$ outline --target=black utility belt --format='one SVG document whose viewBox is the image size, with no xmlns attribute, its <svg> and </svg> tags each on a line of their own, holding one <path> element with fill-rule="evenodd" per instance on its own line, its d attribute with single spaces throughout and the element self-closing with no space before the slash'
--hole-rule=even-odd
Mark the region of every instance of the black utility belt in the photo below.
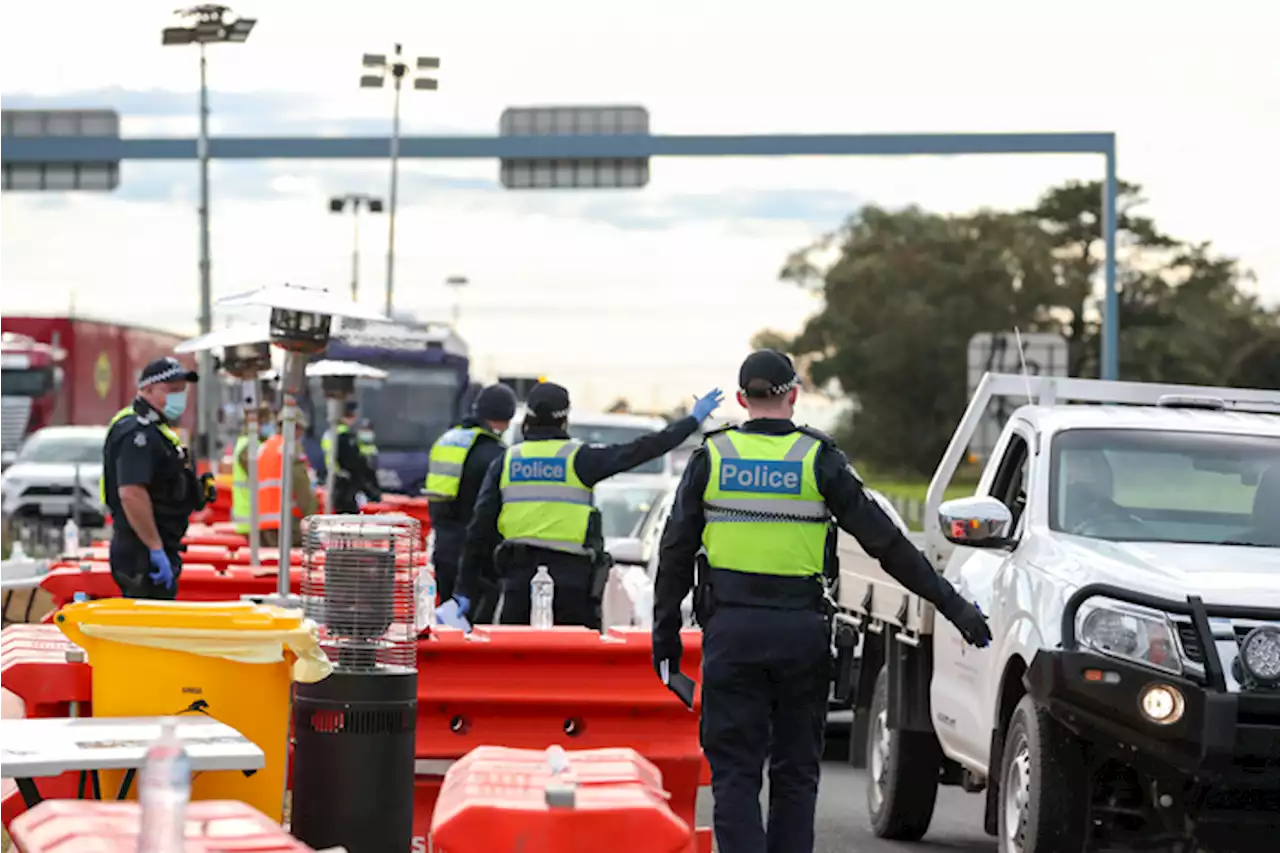
<svg viewBox="0 0 1280 853">
<path fill-rule="evenodd" d="M 763 575 L 730 569 L 710 567 L 705 583 L 715 606 L 740 606 L 792 610 L 808 610 L 819 611 L 823 609 L 824 593 L 821 574 L 801 577 L 791 576 Z"/>
</svg>

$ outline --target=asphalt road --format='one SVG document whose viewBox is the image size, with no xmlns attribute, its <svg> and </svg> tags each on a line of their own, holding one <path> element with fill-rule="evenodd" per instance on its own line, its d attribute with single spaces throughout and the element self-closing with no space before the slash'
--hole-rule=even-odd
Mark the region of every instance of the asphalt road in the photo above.
<svg viewBox="0 0 1280 853">
<path fill-rule="evenodd" d="M 885 841 L 874 836 L 868 826 L 865 801 L 866 771 L 852 768 L 846 760 L 847 742 L 834 737 L 828 745 L 829 760 L 824 762 L 817 814 L 815 853 L 879 853 L 965 851 L 969 853 L 993 853 L 996 849 L 995 840 L 982 831 L 982 796 L 966 794 L 957 788 L 941 787 L 930 831 L 921 842 L 910 843 Z M 699 826 L 711 826 L 711 798 L 705 790 L 699 802 Z"/>
</svg>

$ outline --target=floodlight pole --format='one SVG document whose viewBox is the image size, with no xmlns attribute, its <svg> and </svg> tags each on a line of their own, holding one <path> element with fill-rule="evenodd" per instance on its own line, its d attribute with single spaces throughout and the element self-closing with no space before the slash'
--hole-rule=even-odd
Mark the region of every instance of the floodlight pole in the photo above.
<svg viewBox="0 0 1280 853">
<path fill-rule="evenodd" d="M 209 334 L 212 330 L 211 262 L 210 227 L 209 169 L 207 62 L 205 42 L 199 42 L 200 89 L 199 96 L 199 133 L 197 143 L 197 151 L 199 162 L 199 228 L 200 334 Z M 214 419 L 213 415 L 215 383 L 211 381 L 213 373 L 212 353 L 206 349 L 198 354 L 199 373 L 205 381 L 198 383 L 198 433 L 196 445 L 197 458 L 210 458 L 213 454 L 212 439 Z"/>
<path fill-rule="evenodd" d="M 396 228 L 396 221 L 398 194 L 398 166 L 400 143 L 400 109 L 402 81 L 407 67 L 398 58 L 401 54 L 402 46 L 396 43 L 395 50 L 397 58 L 391 69 L 394 79 L 393 112 L 393 125 L 390 143 L 390 180 L 389 203 L 388 239 L 386 274 L 385 314 L 391 318 L 393 301 Z"/>
</svg>

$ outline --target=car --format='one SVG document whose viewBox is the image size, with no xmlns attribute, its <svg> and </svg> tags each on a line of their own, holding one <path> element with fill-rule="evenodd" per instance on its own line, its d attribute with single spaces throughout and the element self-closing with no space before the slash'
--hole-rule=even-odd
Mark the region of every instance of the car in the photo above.
<svg viewBox="0 0 1280 853">
<path fill-rule="evenodd" d="M 589 444 L 613 444 L 631 441 L 648 433 L 660 431 L 668 425 L 662 417 L 605 413 L 580 413 L 570 412 L 568 431 L 570 437 Z M 623 479 L 633 482 L 647 482 L 661 487 L 678 477 L 677 464 L 670 453 L 610 479 Z M 510 445 L 523 441 L 523 412 L 518 412 L 503 436 L 505 442 Z"/>
<path fill-rule="evenodd" d="M 102 472 L 102 450 L 107 431 L 106 426 L 50 426 L 32 433 L 21 445 L 13 462 L 0 477 L 0 493 L 3 497 L 3 514 L 8 517 L 57 521 L 78 515 L 80 526 L 99 526 L 102 522 L 104 509 L 99 500 L 99 482 Z"/>
</svg>

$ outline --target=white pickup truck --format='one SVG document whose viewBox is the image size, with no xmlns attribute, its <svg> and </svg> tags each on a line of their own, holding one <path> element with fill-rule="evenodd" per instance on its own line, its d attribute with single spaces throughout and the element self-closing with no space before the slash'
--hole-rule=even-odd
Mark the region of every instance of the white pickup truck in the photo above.
<svg viewBox="0 0 1280 853">
<path fill-rule="evenodd" d="M 838 643 L 842 651 L 835 689 L 864 722 L 869 817 L 877 836 L 918 840 L 929 828 L 939 783 L 986 793 L 985 828 L 1003 853 L 1078 853 L 1083 850 L 1275 850 L 1280 829 L 1280 392 L 990 375 L 982 380 L 931 483 L 926 506 L 925 552 L 938 571 L 988 615 L 994 639 L 987 649 L 969 647 L 950 624 L 863 559 L 843 563 L 838 588 Z M 972 498 L 940 500 L 989 402 L 996 396 L 1028 399 L 1009 419 Z"/>
</svg>

